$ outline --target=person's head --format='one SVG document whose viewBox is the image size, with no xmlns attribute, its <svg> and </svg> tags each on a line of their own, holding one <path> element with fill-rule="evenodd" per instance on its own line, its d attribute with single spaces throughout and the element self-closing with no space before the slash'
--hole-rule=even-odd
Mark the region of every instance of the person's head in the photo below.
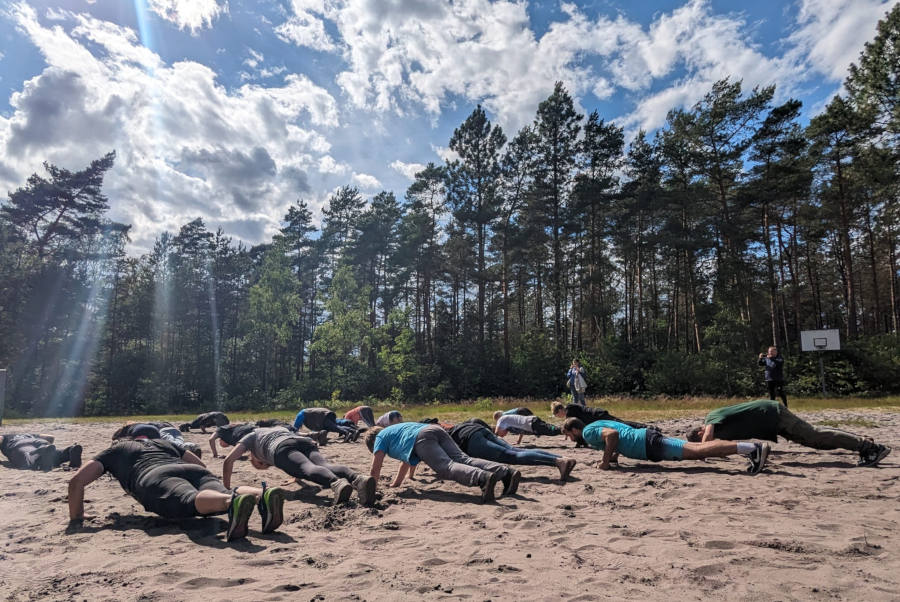
<svg viewBox="0 0 900 602">
<path fill-rule="evenodd" d="M 576 367 L 580 367 L 580 360 L 576 359 L 573 359 L 572 362 L 572 366 L 578 368 Z"/>
<path fill-rule="evenodd" d="M 686 431 L 685 435 L 687 442 L 701 442 L 702 438 L 703 426 L 696 426 L 698 427 L 693 427 Z"/>
<path fill-rule="evenodd" d="M 493 415 L 493 419 L 495 422 L 499 420 L 504 414 L 503 411 L 499 410 L 495 411 Z"/>
<path fill-rule="evenodd" d="M 770 346 L 768 349 L 767 353 L 768 357 L 776 357 L 778 354 L 778 348 L 775 346 Z"/>
<path fill-rule="evenodd" d="M 558 401 L 551 402 L 551 414 L 556 417 L 560 418 L 565 417 L 566 413 L 566 408 L 564 404 Z"/>
<path fill-rule="evenodd" d="M 259 459 L 251 453 L 250 456 L 250 462 L 252 466 L 258 470 L 264 470 L 269 469 L 271 465 Z"/>
<path fill-rule="evenodd" d="M 178 427 L 181 432 L 185 433 L 190 431 L 191 425 L 190 423 L 183 423 Z"/>
<path fill-rule="evenodd" d="M 582 434 L 585 425 L 580 419 L 574 417 L 566 419 L 561 429 L 566 439 L 569 439 L 577 443 L 583 441 Z"/>
<path fill-rule="evenodd" d="M 364 432 L 364 442 L 370 453 L 374 453 L 374 447 L 377 436 L 385 427 L 376 426 Z"/>
</svg>

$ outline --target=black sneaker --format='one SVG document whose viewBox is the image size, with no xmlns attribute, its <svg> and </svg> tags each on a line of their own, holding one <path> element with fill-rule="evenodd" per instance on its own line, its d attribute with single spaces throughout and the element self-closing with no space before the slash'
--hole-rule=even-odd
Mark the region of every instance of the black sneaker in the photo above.
<svg viewBox="0 0 900 602">
<path fill-rule="evenodd" d="M 481 486 L 482 495 L 481 496 L 481 502 L 486 503 L 495 501 L 495 491 L 496 485 L 500 479 L 499 473 L 485 471 L 484 483 Z"/>
<path fill-rule="evenodd" d="M 251 515 L 256 502 L 255 496 L 248 494 L 242 495 L 235 495 L 232 499 L 228 509 L 228 529 L 226 535 L 226 541 L 230 542 L 234 540 L 246 537 L 249 529 L 248 524 Z"/>
<path fill-rule="evenodd" d="M 283 489 L 276 487 L 264 489 L 257 506 L 259 512 L 262 520 L 262 533 L 270 533 L 276 530 L 283 522 L 283 507 L 285 500 L 285 493 Z"/>
<path fill-rule="evenodd" d="M 892 449 L 884 445 L 878 444 L 874 444 L 865 451 L 860 453 L 860 459 L 857 466 L 864 467 L 872 467 L 877 465 L 884 458 L 891 453 Z"/>
<path fill-rule="evenodd" d="M 502 495 L 514 495 L 517 491 L 521 476 L 521 472 L 512 468 L 508 468 L 507 473 L 503 478 L 504 489 L 503 490 Z"/>
<path fill-rule="evenodd" d="M 757 443 L 753 452 L 750 453 L 748 457 L 750 463 L 747 469 L 747 472 L 754 475 L 759 473 L 765 465 L 770 449 L 769 443 L 761 444 Z"/>
<path fill-rule="evenodd" d="M 82 463 L 82 448 L 79 444 L 75 444 L 69 448 L 69 466 L 72 468 L 79 468 Z"/>
</svg>

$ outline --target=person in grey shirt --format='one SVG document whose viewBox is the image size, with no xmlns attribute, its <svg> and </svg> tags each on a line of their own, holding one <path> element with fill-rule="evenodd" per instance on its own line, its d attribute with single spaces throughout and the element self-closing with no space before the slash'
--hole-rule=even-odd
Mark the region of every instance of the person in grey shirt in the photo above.
<svg viewBox="0 0 900 602">
<path fill-rule="evenodd" d="M 347 501 L 354 490 L 358 493 L 360 505 L 370 505 L 374 502 L 375 492 L 375 479 L 361 475 L 344 466 L 330 463 L 318 450 L 318 446 L 313 440 L 282 427 L 259 428 L 241 438 L 229 455 L 225 459 L 223 465 L 223 483 L 229 487 L 234 463 L 240 456 L 249 450 L 251 463 L 257 470 L 265 470 L 273 465 L 298 480 L 304 479 L 331 489 L 333 493 L 333 503 L 338 504 Z"/>
</svg>

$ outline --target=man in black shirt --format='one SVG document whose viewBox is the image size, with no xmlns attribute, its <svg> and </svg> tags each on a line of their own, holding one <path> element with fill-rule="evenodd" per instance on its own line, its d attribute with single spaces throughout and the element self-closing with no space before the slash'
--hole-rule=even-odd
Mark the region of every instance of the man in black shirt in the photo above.
<svg viewBox="0 0 900 602">
<path fill-rule="evenodd" d="M 50 435 L 34 434 L 7 434 L 0 437 L 0 451 L 7 457 L 14 468 L 20 469 L 49 471 L 67 461 L 73 469 L 81 466 L 81 459 L 82 447 L 77 444 L 59 450 L 53 445 L 54 437 Z"/>
<path fill-rule="evenodd" d="M 565 481 L 571 472 L 576 463 L 575 459 L 564 458 L 542 450 L 532 449 L 523 449 L 515 447 L 496 435 L 486 423 L 476 418 L 472 418 L 454 426 L 448 430 L 451 437 L 461 450 L 469 456 L 488 460 L 504 464 L 527 465 L 540 465 L 555 466 L 559 469 L 561 481 Z"/>
<path fill-rule="evenodd" d="M 551 413 L 556 417 L 561 419 L 572 418 L 578 418 L 582 423 L 586 425 L 599 420 L 607 420 L 623 423 L 634 428 L 647 428 L 648 425 L 639 422 L 624 420 L 611 415 L 608 411 L 602 408 L 588 407 L 577 404 L 572 404 L 564 405 L 560 402 L 556 401 L 551 404 Z"/>
<path fill-rule="evenodd" d="M 213 411 L 198 415 L 191 423 L 180 424 L 179 429 L 182 432 L 187 432 L 193 429 L 200 429 L 201 433 L 206 434 L 206 428 L 217 427 L 229 424 L 229 419 L 224 413 L 217 411 Z"/>
<path fill-rule="evenodd" d="M 84 488 L 107 472 L 116 477 L 123 489 L 143 505 L 145 509 L 166 518 L 177 519 L 228 513 L 229 524 L 226 536 L 227 541 L 245 537 L 248 531 L 248 522 L 254 506 L 258 506 L 263 520 L 262 532 L 267 533 L 275 530 L 283 521 L 284 491 L 278 488 L 261 490 L 249 487 L 237 487 L 232 493 L 209 471 L 195 455 L 164 440 L 137 439 L 118 441 L 83 466 L 69 482 L 69 508 L 71 521 L 76 525 L 84 519 Z"/>
</svg>

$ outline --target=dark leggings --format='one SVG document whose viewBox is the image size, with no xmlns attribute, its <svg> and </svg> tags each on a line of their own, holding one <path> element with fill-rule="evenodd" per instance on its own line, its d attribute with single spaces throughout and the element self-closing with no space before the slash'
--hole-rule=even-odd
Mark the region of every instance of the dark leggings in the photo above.
<svg viewBox="0 0 900 602">
<path fill-rule="evenodd" d="M 783 380 L 770 380 L 766 382 L 769 395 L 769 399 L 774 400 L 776 399 L 776 394 L 781 397 L 782 402 L 786 408 L 788 405 L 787 399 L 784 387 L 785 384 Z"/>
<path fill-rule="evenodd" d="M 556 436 L 562 434 L 560 428 L 555 425 L 547 423 L 536 416 L 532 423 L 532 431 L 535 436 Z"/>
<path fill-rule="evenodd" d="M 356 429 L 352 427 L 339 425 L 334 415 L 330 415 L 324 419 L 321 431 L 322 430 L 338 433 L 343 436 L 351 435 Z"/>
<path fill-rule="evenodd" d="M 210 490 L 225 494 L 229 493 L 220 479 L 202 466 L 184 463 L 174 463 L 155 468 L 141 476 L 137 484 L 134 496 L 148 511 L 153 512 L 165 518 L 176 519 L 187 518 L 200 515 L 195 506 L 195 500 L 199 491 Z"/>
<path fill-rule="evenodd" d="M 326 488 L 341 477 L 352 482 L 358 474 L 343 465 L 330 464 L 318 450 L 317 446 L 310 440 L 307 442 L 295 439 L 284 442 L 277 448 L 274 459 L 276 467 L 296 478 L 308 480 Z"/>
<path fill-rule="evenodd" d="M 466 453 L 471 456 L 505 464 L 526 465 L 540 465 L 555 466 L 559 456 L 542 450 L 521 449 L 510 445 L 490 432 L 479 432 L 472 436 L 468 442 Z"/>
<path fill-rule="evenodd" d="M 360 408 L 360 416 L 363 422 L 369 427 L 374 427 L 375 423 L 375 419 L 373 411 L 371 407 L 365 406 Z"/>
</svg>

